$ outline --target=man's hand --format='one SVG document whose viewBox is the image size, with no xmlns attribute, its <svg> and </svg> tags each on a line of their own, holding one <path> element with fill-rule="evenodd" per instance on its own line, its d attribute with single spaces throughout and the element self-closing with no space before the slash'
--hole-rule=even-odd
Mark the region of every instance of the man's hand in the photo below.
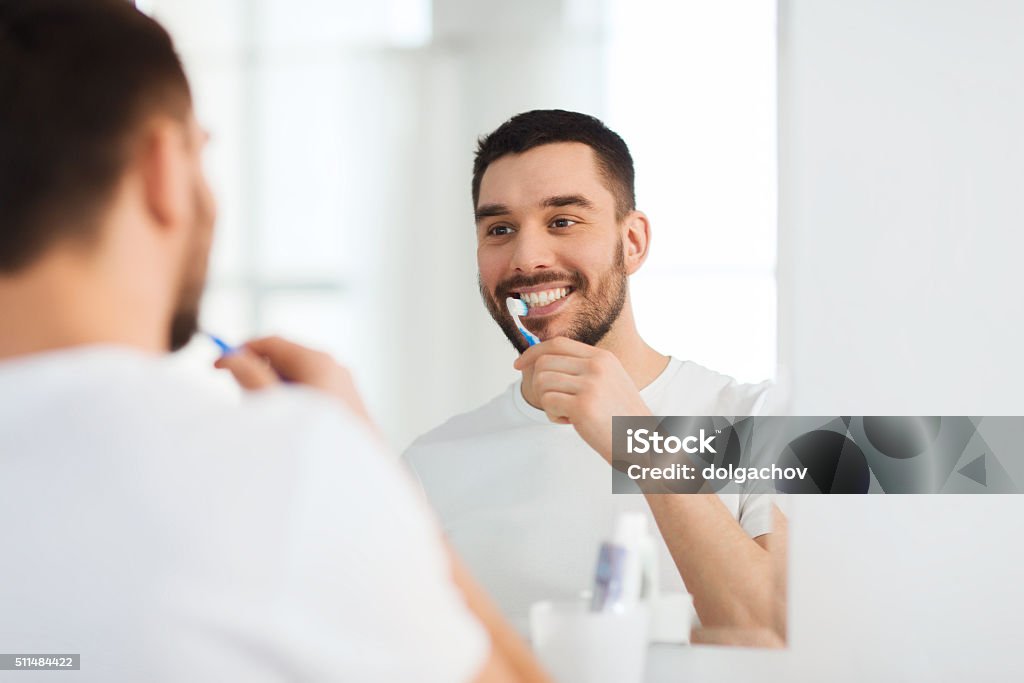
<svg viewBox="0 0 1024 683">
<path fill-rule="evenodd" d="M 643 401 L 633 380 L 613 353 L 563 337 L 555 337 L 530 347 L 516 361 L 513 367 L 523 372 L 523 394 L 527 401 L 543 410 L 551 421 L 564 424 L 572 424 L 583 439 L 610 463 L 612 459 L 612 416 L 652 415 L 649 409 Z"/>
<path fill-rule="evenodd" d="M 244 389 L 256 390 L 276 385 L 284 381 L 307 385 L 330 395 L 340 401 L 372 427 L 373 423 L 356 388 L 350 372 L 325 353 L 313 350 L 278 337 L 268 337 L 247 342 L 235 352 L 221 357 L 215 362 L 215 367 L 229 370 Z"/>
</svg>

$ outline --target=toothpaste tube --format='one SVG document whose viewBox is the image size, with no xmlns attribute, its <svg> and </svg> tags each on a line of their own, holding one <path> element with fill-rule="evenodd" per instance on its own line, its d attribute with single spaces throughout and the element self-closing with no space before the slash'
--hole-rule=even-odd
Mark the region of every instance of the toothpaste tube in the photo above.
<svg viewBox="0 0 1024 683">
<path fill-rule="evenodd" d="M 599 552 L 590 607 L 592 611 L 599 612 L 616 608 L 622 604 L 623 590 L 623 585 L 627 556 L 626 548 L 606 542 L 601 545 Z"/>
</svg>

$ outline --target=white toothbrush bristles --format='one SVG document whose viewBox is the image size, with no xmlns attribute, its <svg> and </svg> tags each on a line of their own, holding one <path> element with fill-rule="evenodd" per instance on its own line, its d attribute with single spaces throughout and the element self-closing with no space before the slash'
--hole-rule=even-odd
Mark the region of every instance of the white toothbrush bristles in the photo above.
<svg viewBox="0 0 1024 683">
<path fill-rule="evenodd" d="M 512 297 L 507 297 L 506 302 L 507 308 L 510 314 L 514 316 L 525 316 L 528 312 L 528 308 L 525 302 L 519 299 Z"/>
<path fill-rule="evenodd" d="M 528 306 L 524 301 L 511 297 L 506 297 L 506 306 L 516 325 L 530 346 L 540 342 L 539 338 L 524 327 L 518 316 L 525 316 L 528 312 Z"/>
</svg>

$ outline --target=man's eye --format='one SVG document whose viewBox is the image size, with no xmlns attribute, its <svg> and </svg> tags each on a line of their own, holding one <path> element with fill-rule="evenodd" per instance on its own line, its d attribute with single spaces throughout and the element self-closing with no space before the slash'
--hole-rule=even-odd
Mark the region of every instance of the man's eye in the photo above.
<svg viewBox="0 0 1024 683">
<path fill-rule="evenodd" d="M 558 228 L 566 228 L 570 227 L 578 222 L 567 218 L 558 218 L 551 222 L 551 227 Z"/>
<path fill-rule="evenodd" d="M 509 226 L 503 225 L 497 225 L 489 228 L 488 234 L 494 236 L 503 236 L 511 234 L 512 230 Z"/>
</svg>

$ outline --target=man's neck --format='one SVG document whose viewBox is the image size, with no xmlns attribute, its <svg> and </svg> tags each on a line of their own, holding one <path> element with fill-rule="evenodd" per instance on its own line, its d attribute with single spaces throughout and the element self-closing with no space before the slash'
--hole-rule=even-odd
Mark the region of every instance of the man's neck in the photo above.
<svg viewBox="0 0 1024 683">
<path fill-rule="evenodd" d="M 619 323 L 628 323 L 621 326 L 617 325 L 597 346 L 613 353 L 618 359 L 638 389 L 642 389 L 654 381 L 665 369 L 670 361 L 669 357 L 658 352 L 644 341 L 637 331 L 631 317 L 627 320 L 620 319 Z"/>
<path fill-rule="evenodd" d="M 90 344 L 107 344 L 127 346 L 154 352 L 166 350 L 166 334 L 158 334 L 164 328 L 155 307 L 145 305 L 138 292 L 129 287 L 119 287 L 104 275 L 103 269 L 59 254 L 14 275 L 0 276 L 0 318 L 4 331 L 0 338 L 0 360 L 46 351 Z"/>
</svg>

